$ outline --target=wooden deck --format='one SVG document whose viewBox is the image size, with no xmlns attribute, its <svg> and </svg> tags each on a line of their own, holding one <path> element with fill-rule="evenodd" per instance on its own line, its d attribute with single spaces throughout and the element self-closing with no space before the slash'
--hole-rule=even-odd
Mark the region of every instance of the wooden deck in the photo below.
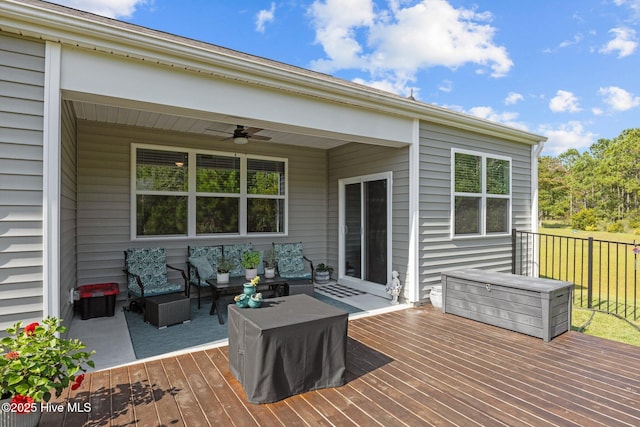
<svg viewBox="0 0 640 427">
<path fill-rule="evenodd" d="M 430 305 L 349 321 L 347 384 L 341 387 L 308 392 L 272 404 L 258 405 L 246 403 L 241 387 L 228 368 L 228 347 L 222 347 L 88 374 L 84 386 L 55 401 L 75 404 L 77 408 L 59 413 L 45 412 L 40 426 L 204 426 L 215 425 L 262 426 L 333 425 L 340 426 L 497 425 L 518 426 L 523 425 L 640 426 L 640 348 L 572 332 L 566 333 L 549 342 L 436 311 Z"/>
</svg>

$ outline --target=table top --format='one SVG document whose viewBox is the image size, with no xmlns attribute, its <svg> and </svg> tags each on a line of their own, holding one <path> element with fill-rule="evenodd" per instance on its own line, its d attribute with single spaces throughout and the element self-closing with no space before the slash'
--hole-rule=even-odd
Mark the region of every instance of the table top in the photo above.
<svg viewBox="0 0 640 427">
<path fill-rule="evenodd" d="M 244 277 L 231 277 L 228 283 L 224 283 L 222 284 L 218 283 L 216 279 L 207 279 L 206 282 L 218 290 L 243 288 L 244 283 L 251 282 Z M 274 285 L 283 284 L 290 282 L 291 280 L 281 278 L 277 276 L 273 278 L 266 278 L 263 276 L 259 276 L 260 280 L 258 286 Z"/>
<path fill-rule="evenodd" d="M 234 305 L 229 305 L 229 316 L 232 316 L 232 312 L 243 317 L 257 328 L 263 331 L 280 328 L 290 325 L 302 325 L 306 323 L 315 322 L 322 319 L 330 319 L 336 317 L 348 317 L 348 313 L 342 310 L 318 300 L 305 294 L 299 294 L 290 296 L 276 298 L 272 298 L 263 300 L 261 307 L 257 309 L 249 308 L 240 308 Z"/>
</svg>

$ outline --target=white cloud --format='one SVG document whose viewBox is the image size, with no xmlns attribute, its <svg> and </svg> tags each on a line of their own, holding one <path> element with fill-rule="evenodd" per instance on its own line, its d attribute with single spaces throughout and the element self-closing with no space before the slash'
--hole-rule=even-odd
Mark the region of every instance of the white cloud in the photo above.
<svg viewBox="0 0 640 427">
<path fill-rule="evenodd" d="M 596 140 L 597 135 L 591 132 L 585 130 L 581 122 L 577 121 L 571 121 L 554 128 L 547 126 L 541 126 L 539 132 L 546 136 L 548 140 L 545 144 L 544 153 L 551 155 L 558 155 L 573 147 L 579 151 L 590 147 Z"/>
<path fill-rule="evenodd" d="M 578 98 L 571 92 L 562 90 L 558 90 L 555 97 L 552 98 L 549 103 L 549 108 L 554 112 L 570 112 L 572 113 L 582 111 L 579 105 Z"/>
<path fill-rule="evenodd" d="M 523 130 L 528 130 L 526 125 L 517 121 L 519 114 L 515 112 L 497 112 L 492 107 L 486 106 L 476 106 L 478 107 L 473 107 L 467 111 L 467 113 L 477 117 L 506 125 L 515 128 Z"/>
<path fill-rule="evenodd" d="M 599 88 L 599 94 L 603 97 L 603 101 L 610 106 L 613 110 L 620 111 L 625 111 L 631 109 L 640 105 L 640 96 L 635 96 L 629 92 L 617 86 L 611 86 L 607 87 Z"/>
<path fill-rule="evenodd" d="M 600 53 L 613 53 L 618 52 L 618 58 L 622 58 L 633 54 L 638 45 L 635 29 L 623 27 L 610 29 L 609 33 L 613 33 L 614 37 L 604 48 L 600 49 Z"/>
<path fill-rule="evenodd" d="M 504 103 L 507 105 L 512 105 L 524 99 L 524 97 L 522 94 L 514 92 L 510 92 L 505 99 Z"/>
<path fill-rule="evenodd" d="M 507 74 L 513 65 L 505 48 L 494 43 L 495 28 L 490 25 L 491 14 L 478 12 L 474 9 L 454 8 L 445 0 L 398 1 L 389 1 L 389 9 L 378 9 L 371 0 L 315 0 L 309 10 L 316 33 L 316 40 L 324 49 L 326 57 L 312 62 L 311 67 L 317 70 L 330 73 L 342 69 L 358 69 L 368 71 L 374 81 L 391 79 L 399 81 L 393 86 L 406 87 L 402 82 L 414 82 L 418 70 L 440 66 L 455 69 L 467 64 L 474 64 L 481 70 L 489 70 L 493 77 L 501 77 Z"/>
<path fill-rule="evenodd" d="M 447 80 L 442 81 L 438 86 L 438 90 L 439 90 L 446 93 L 452 92 L 453 88 L 453 83 L 452 81 L 447 79 Z"/>
<path fill-rule="evenodd" d="M 634 19 L 640 17 L 640 0 L 614 0 L 614 3 L 619 6 L 625 5 L 629 7 L 634 15 Z"/>
<path fill-rule="evenodd" d="M 272 2 L 269 9 L 260 10 L 256 16 L 256 31 L 263 33 L 265 30 L 265 24 L 273 22 L 275 16 L 275 12 L 276 6 L 274 2 Z"/>
<path fill-rule="evenodd" d="M 111 18 L 127 18 L 131 17 L 138 7 L 146 4 L 150 4 L 154 0 L 61 0 L 54 3 L 89 12 L 99 15 Z"/>
</svg>

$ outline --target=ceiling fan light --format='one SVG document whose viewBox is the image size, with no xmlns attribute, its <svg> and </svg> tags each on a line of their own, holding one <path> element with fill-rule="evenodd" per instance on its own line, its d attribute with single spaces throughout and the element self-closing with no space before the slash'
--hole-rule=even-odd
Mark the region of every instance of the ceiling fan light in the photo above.
<svg viewBox="0 0 640 427">
<path fill-rule="evenodd" d="M 248 138 L 245 136 L 234 136 L 233 139 L 234 144 L 242 145 L 248 143 Z"/>
</svg>

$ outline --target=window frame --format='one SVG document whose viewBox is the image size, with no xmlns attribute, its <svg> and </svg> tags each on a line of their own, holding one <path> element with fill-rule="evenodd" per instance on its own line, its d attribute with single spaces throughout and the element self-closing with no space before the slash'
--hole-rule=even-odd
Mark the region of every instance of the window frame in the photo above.
<svg viewBox="0 0 640 427">
<path fill-rule="evenodd" d="M 141 143 L 131 143 L 130 154 L 130 240 L 135 241 L 164 240 L 197 239 L 227 239 L 237 237 L 288 236 L 288 199 L 289 191 L 288 158 L 276 157 L 244 153 L 240 153 L 192 148 Z M 137 190 L 137 149 L 145 149 L 186 153 L 188 157 L 188 188 L 187 192 Z M 187 233 L 178 235 L 137 235 L 137 198 L 139 194 L 165 195 L 174 196 L 180 195 L 187 197 Z M 196 159 L 198 154 L 237 158 L 240 159 L 240 193 L 218 193 L 198 192 L 196 187 Z M 237 233 L 217 233 L 197 234 L 196 211 L 196 199 L 200 197 L 239 197 L 239 221 Z M 278 195 L 262 195 L 248 194 L 247 163 L 249 159 L 265 160 L 284 163 L 284 194 Z M 248 216 L 247 207 L 249 198 L 257 198 L 263 198 L 283 200 L 284 211 L 283 216 L 283 230 L 279 232 L 247 232 Z"/>
<path fill-rule="evenodd" d="M 512 157 L 457 148 L 452 148 L 450 161 L 451 171 L 451 177 L 450 188 L 451 192 L 450 209 L 451 214 L 450 223 L 450 235 L 451 239 L 465 239 L 483 237 L 501 237 L 510 235 L 510 231 L 512 227 L 513 205 L 513 161 Z M 463 154 L 480 157 L 481 161 L 481 193 L 456 192 L 455 171 L 455 162 L 456 154 Z M 472 197 L 480 199 L 480 229 L 478 233 L 460 234 L 456 234 L 455 226 L 456 216 L 455 205 L 456 197 Z M 487 159 L 491 159 L 507 161 L 509 165 L 509 178 L 508 195 L 494 194 L 487 193 Z M 498 199 L 507 200 L 507 226 L 505 232 L 487 232 L 487 199 Z"/>
</svg>

